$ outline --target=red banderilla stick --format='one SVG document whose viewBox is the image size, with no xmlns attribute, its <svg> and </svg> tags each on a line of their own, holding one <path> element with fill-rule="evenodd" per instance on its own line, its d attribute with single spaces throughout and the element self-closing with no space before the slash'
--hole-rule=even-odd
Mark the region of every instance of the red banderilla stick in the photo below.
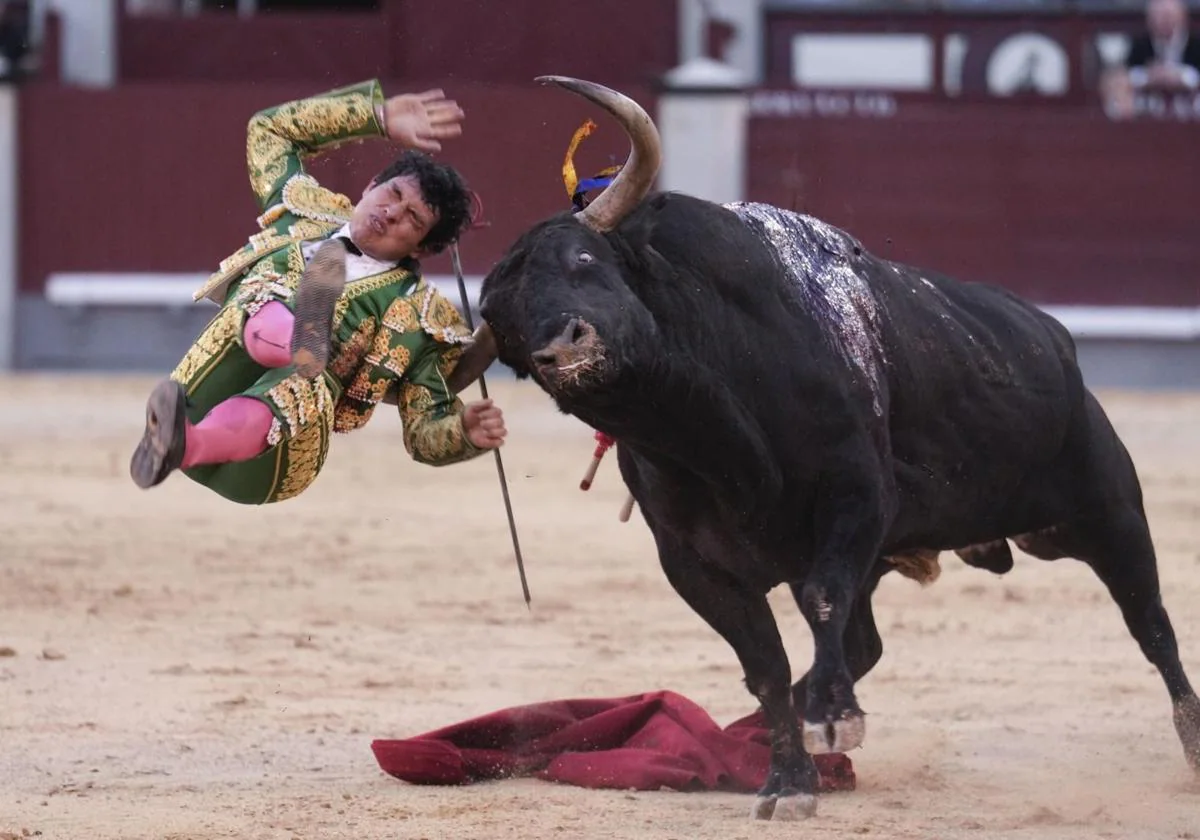
<svg viewBox="0 0 1200 840">
<path fill-rule="evenodd" d="M 602 458 L 609 448 L 615 444 L 615 440 L 602 432 L 596 431 L 595 436 L 597 443 L 592 460 L 580 484 L 580 489 L 585 491 L 589 489 L 596 474 Z M 620 522 L 627 522 L 631 516 L 634 500 L 632 494 L 628 494 L 619 514 Z"/>
<path fill-rule="evenodd" d="M 580 489 L 586 491 L 590 489 L 602 458 L 609 448 L 614 445 L 615 440 L 602 432 L 596 431 L 595 436 L 597 443 L 592 460 L 583 478 L 580 483 Z"/>
</svg>

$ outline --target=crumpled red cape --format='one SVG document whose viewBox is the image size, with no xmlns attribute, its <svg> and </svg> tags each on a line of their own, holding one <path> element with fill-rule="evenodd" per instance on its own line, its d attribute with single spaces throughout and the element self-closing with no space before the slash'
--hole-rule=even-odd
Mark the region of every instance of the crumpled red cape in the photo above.
<svg viewBox="0 0 1200 840">
<path fill-rule="evenodd" d="M 383 772 L 412 784 L 456 785 L 524 775 L 587 788 L 703 790 L 754 792 L 764 783 L 769 761 L 769 739 L 759 711 L 721 728 L 699 705 L 669 690 L 618 698 L 562 700 L 509 708 L 407 739 L 372 741 L 372 750 Z M 822 792 L 853 790 L 856 782 L 851 761 L 846 755 L 815 755 Z"/>
</svg>

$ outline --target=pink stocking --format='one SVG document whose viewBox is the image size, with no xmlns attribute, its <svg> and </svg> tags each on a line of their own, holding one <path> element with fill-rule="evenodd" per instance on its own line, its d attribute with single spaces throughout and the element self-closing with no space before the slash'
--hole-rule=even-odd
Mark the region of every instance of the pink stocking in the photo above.
<svg viewBox="0 0 1200 840">
<path fill-rule="evenodd" d="M 283 303 L 273 300 L 268 302 L 253 315 L 246 320 L 243 330 L 243 339 L 245 348 L 252 359 L 262 366 L 270 368 L 278 368 L 291 364 L 291 353 L 290 349 L 294 320 L 294 316 Z"/>
<path fill-rule="evenodd" d="M 205 464 L 216 464 L 248 460 L 267 450 L 267 438 L 274 416 L 266 404 L 256 399 L 247 397 L 233 397 L 218 404 L 196 425 L 187 424 L 185 454 L 182 464 L 184 468 Z"/>
</svg>

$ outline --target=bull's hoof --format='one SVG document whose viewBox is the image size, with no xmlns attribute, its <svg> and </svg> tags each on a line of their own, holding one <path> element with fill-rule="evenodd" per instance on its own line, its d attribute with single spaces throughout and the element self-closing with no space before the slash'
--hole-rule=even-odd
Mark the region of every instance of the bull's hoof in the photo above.
<svg viewBox="0 0 1200 840">
<path fill-rule="evenodd" d="M 815 815 L 817 810 L 817 797 L 788 788 L 775 795 L 757 795 L 750 814 L 753 820 L 794 821 L 806 819 Z"/>
<path fill-rule="evenodd" d="M 1196 773 L 1200 775 L 1200 698 L 1193 695 L 1181 700 L 1175 704 L 1173 716 L 1176 729 L 1184 750 L 1187 762 Z"/>
<path fill-rule="evenodd" d="M 847 712 L 840 720 L 815 722 L 805 720 L 803 726 L 803 742 L 805 750 L 811 755 L 835 753 L 844 753 L 861 746 L 865 738 L 865 718 L 861 713 Z"/>
<path fill-rule="evenodd" d="M 774 755 L 764 784 L 757 794 L 751 810 L 751 819 L 780 821 L 805 819 L 816 814 L 819 779 L 815 763 L 809 755 L 802 753 L 794 753 L 791 758 L 783 759 Z"/>
<path fill-rule="evenodd" d="M 751 809 L 751 820 L 770 820 L 773 816 L 778 797 L 774 795 L 767 796 L 757 795 L 754 800 Z"/>
</svg>

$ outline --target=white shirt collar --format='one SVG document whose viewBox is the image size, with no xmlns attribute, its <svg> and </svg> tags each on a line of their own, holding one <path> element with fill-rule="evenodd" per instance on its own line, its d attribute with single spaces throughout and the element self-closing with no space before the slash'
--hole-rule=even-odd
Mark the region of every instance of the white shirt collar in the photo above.
<svg viewBox="0 0 1200 840">
<path fill-rule="evenodd" d="M 398 265 L 400 261 L 384 261 L 378 260 L 365 254 L 358 255 L 347 252 L 346 257 L 346 278 L 348 282 L 392 270 Z M 306 243 L 302 248 L 302 252 L 306 261 L 310 260 L 322 240 Z M 353 242 L 349 229 L 349 222 L 333 233 L 330 238 L 337 236 L 343 236 Z"/>
</svg>

